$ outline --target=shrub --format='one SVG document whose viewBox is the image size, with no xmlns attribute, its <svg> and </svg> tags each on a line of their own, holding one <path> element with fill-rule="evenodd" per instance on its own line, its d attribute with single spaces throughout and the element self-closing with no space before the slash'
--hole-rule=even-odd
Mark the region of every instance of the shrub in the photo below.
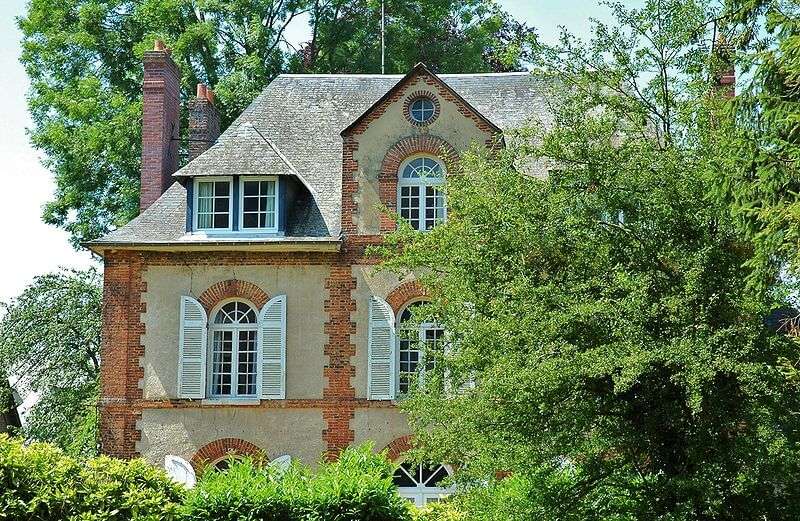
<svg viewBox="0 0 800 521">
<path fill-rule="evenodd" d="M 189 493 L 184 506 L 184 517 L 198 521 L 244 521 L 412 521 L 411 509 L 407 501 L 398 496 L 392 484 L 393 465 L 383 456 L 374 454 L 368 444 L 360 447 L 347 449 L 334 462 L 322 462 L 316 472 L 295 463 L 284 473 L 259 465 L 250 458 L 231 462 L 227 471 L 222 472 L 211 469 L 204 473 L 196 488 Z"/>
<path fill-rule="evenodd" d="M 49 444 L 35 443 L 26 446 L 19 440 L 0 434 L 0 520 L 79 520 L 83 521 L 118 520 L 169 520 L 178 519 L 183 489 L 171 481 L 164 472 L 141 460 L 123 461 L 105 457 L 95 458 L 81 463 Z"/>
</svg>

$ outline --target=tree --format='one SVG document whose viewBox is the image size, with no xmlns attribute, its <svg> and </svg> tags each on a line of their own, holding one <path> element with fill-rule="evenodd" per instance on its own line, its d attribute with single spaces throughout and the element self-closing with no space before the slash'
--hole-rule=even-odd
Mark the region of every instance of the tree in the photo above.
<svg viewBox="0 0 800 521">
<path fill-rule="evenodd" d="M 45 206 L 43 220 L 68 230 L 75 245 L 103 234 L 108 229 L 125 223 L 138 213 L 141 115 L 141 57 L 157 37 L 166 41 L 182 71 L 182 94 L 187 99 L 197 82 L 206 82 L 216 90 L 225 128 L 277 74 L 287 71 L 380 73 L 379 3 L 374 0 L 31 0 L 26 15 L 18 21 L 23 34 L 22 60 L 31 81 L 29 106 L 33 121 L 32 143 L 44 153 L 44 163 L 56 179 L 56 197 Z M 388 2 L 389 71 L 404 72 L 421 59 L 443 72 L 517 68 L 526 56 L 531 30 L 515 22 L 490 0 L 418 0 L 411 2 Z M 310 13 L 312 40 L 299 51 L 293 51 L 285 36 L 288 25 L 305 13 Z"/>
<path fill-rule="evenodd" d="M 16 299 L 5 305 L 5 313 L 0 323 L 0 372 L 10 375 L 17 384 L 38 395 L 38 400 L 30 412 L 22 433 L 26 438 L 53 443 L 74 454 L 90 454 L 96 452 L 96 415 L 101 337 L 101 306 L 102 294 L 99 273 L 92 269 L 87 271 L 75 271 L 67 270 L 37 277 Z"/>
<path fill-rule="evenodd" d="M 736 97 L 730 101 L 727 116 L 717 130 L 717 137 L 725 151 L 712 173 L 720 196 L 731 208 L 733 215 L 754 243 L 757 252 L 751 262 L 756 269 L 753 282 L 764 285 L 773 283 L 781 269 L 787 268 L 796 275 L 800 272 L 800 157 L 800 24 L 800 7 L 794 2 L 782 0 L 730 0 L 730 25 L 735 29 L 735 37 L 730 43 L 736 63 L 746 79 Z"/>
<path fill-rule="evenodd" d="M 717 14 L 702 1 L 652 0 L 639 10 L 611 4 L 618 23 L 612 26 L 597 24 L 587 44 L 565 33 L 560 47 L 544 52 L 540 66 L 554 77 L 554 92 L 560 93 L 552 122 L 506 138 L 513 145 L 499 153 L 476 149 L 464 155 L 447 181 L 448 222 L 422 234 L 403 226 L 379 250 L 386 270 L 418 272 L 432 299 L 420 319 L 439 321 L 449 333 L 450 345 L 424 348 L 429 361 L 422 379 L 404 403 L 424 458 L 459 463 L 459 482 L 474 493 L 460 500 L 470 519 L 793 519 L 800 508 L 798 450 L 798 397 L 775 367 L 777 359 L 794 351 L 790 340 L 767 331 L 763 319 L 779 302 L 776 292 L 753 290 L 747 283 L 754 252 L 722 203 L 715 199 L 706 172 L 721 152 L 707 130 L 717 121 L 709 56 Z M 520 164 L 550 165 L 547 178 L 528 176 L 517 169 Z M 499 470 L 511 472 L 513 479 L 485 486 Z"/>
</svg>

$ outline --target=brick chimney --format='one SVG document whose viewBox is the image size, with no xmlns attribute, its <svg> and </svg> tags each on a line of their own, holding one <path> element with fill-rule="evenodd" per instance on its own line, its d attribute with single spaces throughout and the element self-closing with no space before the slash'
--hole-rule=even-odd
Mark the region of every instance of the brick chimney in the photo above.
<svg viewBox="0 0 800 521">
<path fill-rule="evenodd" d="M 220 114 L 214 103 L 215 96 L 213 91 L 204 84 L 200 83 L 197 87 L 197 95 L 189 101 L 189 140 L 188 149 L 189 161 L 194 159 L 214 144 L 220 133 Z"/>
<path fill-rule="evenodd" d="M 715 72 L 715 90 L 719 93 L 726 97 L 735 97 L 735 85 L 736 81 L 734 57 L 734 51 L 733 46 L 728 43 L 721 33 L 715 43 L 715 53 L 718 61 L 717 65 L 718 69 Z"/>
<path fill-rule="evenodd" d="M 157 40 L 152 51 L 145 52 L 144 57 L 141 186 L 140 195 L 140 211 L 144 211 L 173 183 L 172 174 L 177 170 L 179 155 L 180 96 L 180 71 L 162 42 Z"/>
</svg>

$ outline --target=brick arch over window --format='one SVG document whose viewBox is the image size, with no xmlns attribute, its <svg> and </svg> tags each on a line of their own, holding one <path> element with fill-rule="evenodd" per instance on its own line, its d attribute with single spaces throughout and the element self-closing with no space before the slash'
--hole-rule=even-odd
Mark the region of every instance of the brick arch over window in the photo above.
<svg viewBox="0 0 800 521">
<path fill-rule="evenodd" d="M 400 309 L 410 301 L 416 299 L 428 296 L 424 288 L 418 281 L 414 280 L 415 281 L 408 281 L 401 284 L 396 288 L 390 292 L 385 301 L 393 308 L 395 314 L 399 313 Z"/>
<path fill-rule="evenodd" d="M 200 470 L 203 466 L 214 463 L 227 456 L 245 456 L 262 457 L 266 460 L 265 452 L 257 446 L 247 441 L 236 438 L 222 438 L 207 444 L 198 450 L 196 454 L 192 457 L 190 463 L 196 471 Z"/>
<path fill-rule="evenodd" d="M 209 312 L 219 303 L 226 299 L 233 298 L 240 298 L 248 300 L 259 308 L 263 307 L 269 300 L 269 295 L 256 285 L 250 282 L 234 279 L 218 282 L 207 289 L 201 294 L 198 300 L 205 308 Z"/>
<path fill-rule="evenodd" d="M 383 160 L 378 178 L 379 190 L 379 197 L 382 204 L 394 212 L 397 208 L 398 172 L 401 163 L 409 157 L 416 154 L 429 154 L 441 159 L 450 170 L 457 165 L 459 157 L 454 147 L 439 137 L 424 134 L 405 138 L 398 142 L 388 151 Z M 388 232 L 395 229 L 395 223 L 390 216 L 381 215 L 380 232 Z"/>
<path fill-rule="evenodd" d="M 395 462 L 406 452 L 412 448 L 413 435 L 405 435 L 397 438 L 388 444 L 384 449 L 387 453 L 387 457 L 392 461 Z"/>
</svg>

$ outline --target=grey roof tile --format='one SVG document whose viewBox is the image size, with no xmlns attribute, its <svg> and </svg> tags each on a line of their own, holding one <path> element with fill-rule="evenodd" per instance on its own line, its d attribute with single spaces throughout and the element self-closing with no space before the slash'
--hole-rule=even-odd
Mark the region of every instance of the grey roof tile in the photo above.
<svg viewBox="0 0 800 521">
<path fill-rule="evenodd" d="M 280 75 L 264 90 L 221 136 L 215 145 L 176 173 L 177 177 L 212 175 L 257 174 L 296 175 L 310 191 L 310 197 L 300 198 L 291 218 L 287 235 L 327 237 L 338 236 L 340 231 L 342 142 L 341 132 L 360 116 L 405 76 L 399 75 Z M 438 76 L 493 124 L 504 130 L 520 127 L 533 118 L 547 119 L 551 80 L 526 73 L 464 74 Z M 185 189 L 177 182 L 155 203 L 140 216 L 121 228 L 108 234 L 96 242 L 146 242 L 184 235 L 186 203 Z"/>
</svg>

